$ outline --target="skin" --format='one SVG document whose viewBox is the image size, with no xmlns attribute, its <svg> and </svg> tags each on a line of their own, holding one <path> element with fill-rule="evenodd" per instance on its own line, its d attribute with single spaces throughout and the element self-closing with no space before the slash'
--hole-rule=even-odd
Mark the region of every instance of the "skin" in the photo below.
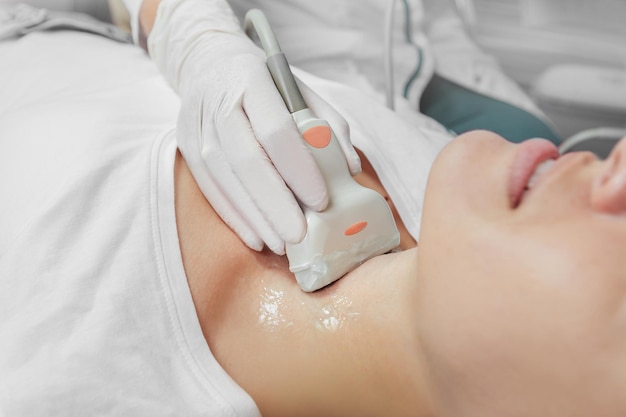
<svg viewBox="0 0 626 417">
<path fill-rule="evenodd" d="M 246 247 L 215 213 L 198 188 L 182 157 L 178 154 L 175 167 L 176 215 L 183 263 L 200 323 L 212 353 L 228 373 L 253 397 L 264 416 L 421 416 L 432 415 L 425 370 L 415 324 L 417 261 L 415 248 L 374 258 L 359 267 L 331 286 L 312 294 L 302 293 L 289 270 L 286 258 L 268 251 L 256 252 Z M 372 183 L 373 177 L 362 180 Z"/>
<path fill-rule="evenodd" d="M 139 20 L 139 44 L 143 49 L 147 51 L 147 39 L 153 27 L 157 12 L 160 0 L 144 0 L 141 5 L 138 18 Z"/>
<path fill-rule="evenodd" d="M 626 416 L 626 400 L 623 394 L 626 383 L 626 272 L 623 253 L 626 246 L 626 141 L 622 141 L 607 161 L 599 161 L 590 153 L 571 154 L 560 159 L 523 198 L 518 206 L 512 205 L 509 192 L 514 162 L 523 149 L 489 132 L 475 132 L 461 136 L 447 147 L 435 162 L 428 184 L 418 258 L 419 284 L 417 318 L 420 336 L 432 378 L 434 398 L 443 416 Z"/>
<path fill-rule="evenodd" d="M 626 385 L 626 343 L 624 307 L 626 288 L 622 251 L 626 244 L 626 140 L 622 141 L 608 160 L 600 161 L 585 152 L 564 157 L 515 205 L 509 191 L 517 158 L 527 150 L 489 132 L 471 132 L 461 136 L 445 148 L 433 166 L 426 197 L 420 248 L 373 258 L 330 287 L 313 295 L 302 293 L 287 270 L 286 259 L 269 252 L 250 252 L 219 219 L 196 187 L 180 156 L 176 164 L 177 216 L 183 259 L 202 328 L 215 357 L 255 400 L 264 415 L 481 416 L 613 416 L 626 414 L 623 389 Z"/>
</svg>

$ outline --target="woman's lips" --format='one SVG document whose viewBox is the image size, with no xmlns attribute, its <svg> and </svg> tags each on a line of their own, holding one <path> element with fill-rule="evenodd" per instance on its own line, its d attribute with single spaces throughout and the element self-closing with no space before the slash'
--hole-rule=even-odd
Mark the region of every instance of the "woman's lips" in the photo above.
<svg viewBox="0 0 626 417">
<path fill-rule="evenodd" d="M 538 165 L 548 160 L 559 158 L 559 153 L 557 147 L 550 141 L 543 139 L 531 139 L 520 144 L 514 159 L 508 184 L 508 191 L 511 207 L 516 208 L 519 204 L 530 179 Z"/>
</svg>

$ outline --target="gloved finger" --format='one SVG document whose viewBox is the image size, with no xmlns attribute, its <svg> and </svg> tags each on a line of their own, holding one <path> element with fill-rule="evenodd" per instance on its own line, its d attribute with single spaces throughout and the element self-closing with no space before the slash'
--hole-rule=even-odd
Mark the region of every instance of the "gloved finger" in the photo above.
<svg viewBox="0 0 626 417">
<path fill-rule="evenodd" d="M 328 203 L 328 195 L 325 182 L 317 163 L 305 144 L 295 124 L 273 82 L 263 63 L 263 71 L 259 71 L 253 83 L 243 97 L 243 106 L 254 134 L 275 167 L 291 190 L 303 204 L 312 209 L 319 211 L 324 209 Z"/>
<path fill-rule="evenodd" d="M 250 226 L 243 216 L 241 216 L 213 178 L 211 173 L 201 156 L 198 161 L 194 161 L 190 157 L 189 153 L 185 153 L 181 151 L 186 161 L 191 159 L 194 162 L 186 162 L 200 189 L 215 211 L 220 217 L 239 237 L 247 246 L 256 251 L 261 251 L 264 246 L 264 242 L 256 232 Z M 199 155 L 195 151 L 192 155 Z"/>
<path fill-rule="evenodd" d="M 224 153 L 220 149 L 212 148 L 203 148 L 202 157 L 208 170 L 219 185 L 219 188 L 227 198 L 228 204 L 220 205 L 226 210 L 217 212 L 232 229 L 231 221 L 238 218 L 243 218 L 246 225 L 251 227 L 269 249 L 282 256 L 285 252 L 284 241 L 268 222 L 264 215 L 258 208 L 246 189 L 231 169 L 231 166 Z M 230 210 L 227 205 L 231 206 Z M 236 230 L 234 231 L 241 236 Z M 232 215 L 236 212 L 236 216 Z"/>
<path fill-rule="evenodd" d="M 233 170 L 255 203 L 269 223 L 283 240 L 293 243 L 299 242 L 306 232 L 306 222 L 301 209 L 293 195 L 257 140 L 246 116 L 242 111 L 234 111 L 216 119 L 217 130 L 222 142 L 224 151 L 230 163 Z"/>
<path fill-rule="evenodd" d="M 202 156 L 202 127 L 203 115 L 202 93 L 199 92 L 187 100 L 183 101 L 178 119 L 177 130 L 177 140 L 178 146 L 196 182 L 207 200 L 222 219 L 240 238 L 247 246 L 254 250 L 261 251 L 264 245 L 264 241 L 229 198 L 215 179 L 214 175 L 209 169 Z M 277 235 L 272 243 L 276 247 L 283 245 Z M 227 167 L 229 173 L 231 167 Z"/>
<path fill-rule="evenodd" d="M 361 162 L 359 157 L 350 140 L 350 131 L 348 123 L 339 112 L 338 112 L 321 97 L 304 83 L 297 79 L 296 80 L 303 97 L 308 106 L 317 117 L 327 120 L 334 132 L 345 156 L 350 171 L 352 175 L 358 175 L 361 171 Z"/>
<path fill-rule="evenodd" d="M 226 196 L 233 207 L 232 211 L 244 218 L 246 222 L 272 251 L 280 255 L 285 253 L 284 241 L 274 229 L 249 193 L 248 189 L 237 176 L 223 146 L 224 142 L 229 143 L 229 136 L 220 137 L 219 128 L 219 121 L 230 112 L 227 105 L 218 116 L 222 117 L 213 118 L 208 106 L 203 110 L 204 114 L 201 133 L 201 154 L 204 162 L 212 176 L 219 185 L 221 190 Z M 222 218 L 227 218 L 230 214 L 224 213 Z M 236 112 L 241 114 L 240 109 Z"/>
</svg>

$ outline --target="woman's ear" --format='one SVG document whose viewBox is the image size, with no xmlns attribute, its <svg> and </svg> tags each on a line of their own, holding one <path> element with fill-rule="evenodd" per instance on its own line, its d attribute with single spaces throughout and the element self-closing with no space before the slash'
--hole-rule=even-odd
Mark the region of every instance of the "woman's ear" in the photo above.
<svg viewBox="0 0 626 417">
<path fill-rule="evenodd" d="M 599 173 L 592 186 L 591 201 L 592 207 L 598 211 L 610 214 L 626 214 L 626 138 L 623 138 L 615 147 L 605 162 L 605 167 Z"/>
</svg>

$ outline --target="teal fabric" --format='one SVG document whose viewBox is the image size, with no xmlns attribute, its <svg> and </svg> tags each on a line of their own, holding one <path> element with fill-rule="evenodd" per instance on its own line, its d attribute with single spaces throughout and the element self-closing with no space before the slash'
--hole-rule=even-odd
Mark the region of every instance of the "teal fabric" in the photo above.
<svg viewBox="0 0 626 417">
<path fill-rule="evenodd" d="M 458 134 L 477 129 L 482 129 L 495 132 L 512 142 L 519 142 L 532 138 L 545 138 L 558 145 L 562 140 L 549 125 L 533 114 L 507 103 L 477 93 L 435 74 L 425 90 L 420 102 L 420 111 L 436 120 L 450 130 Z"/>
</svg>

